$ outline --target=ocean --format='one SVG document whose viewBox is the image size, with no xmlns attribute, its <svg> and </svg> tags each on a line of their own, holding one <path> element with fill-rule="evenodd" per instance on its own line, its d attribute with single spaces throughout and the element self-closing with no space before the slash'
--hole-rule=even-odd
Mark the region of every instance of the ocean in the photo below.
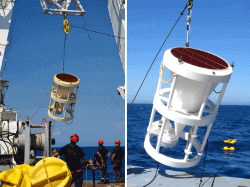
<svg viewBox="0 0 250 187">
<path fill-rule="evenodd" d="M 209 135 L 208 144 L 205 163 L 204 174 L 214 175 L 218 172 L 217 176 L 224 176 L 244 178 L 250 178 L 250 163 L 249 159 L 250 155 L 249 137 L 250 133 L 250 106 L 221 105 Z M 157 168 L 158 162 L 154 161 L 146 152 L 144 148 L 144 141 L 153 104 L 133 104 L 128 113 L 127 118 L 127 134 L 128 156 L 128 165 L 135 166 L 141 166 L 147 168 Z M 203 155 L 200 162 L 195 166 L 189 168 L 179 169 L 159 164 L 159 175 L 165 170 L 183 171 L 193 173 L 202 173 L 203 169 L 206 146 L 205 146 Z M 184 159 L 184 153 L 185 141 L 181 139 L 173 149 L 162 149 L 162 153 L 166 153 L 171 157 L 179 159 Z M 198 139 L 203 140 L 205 133 L 205 127 L 198 127 Z M 222 141 L 228 139 L 237 139 L 236 144 L 227 144 Z M 230 147 L 234 147 L 236 151 L 226 151 L 222 150 L 224 146 Z M 156 112 L 155 120 L 159 120 L 161 118 L 160 114 Z M 156 145 L 156 140 L 151 143 Z M 187 127 L 183 130 L 188 131 Z M 190 150 L 194 151 L 195 149 Z"/>
<path fill-rule="evenodd" d="M 97 147 L 81 147 L 83 151 L 85 154 L 84 158 L 87 160 L 91 160 L 90 159 L 94 160 L 94 155 L 95 155 L 97 151 Z M 112 157 L 110 156 L 107 161 L 108 168 L 109 180 L 115 180 L 114 174 L 113 172 L 113 168 L 111 164 L 111 159 Z M 96 170 L 95 175 L 95 179 L 96 181 L 100 181 L 101 177 L 100 176 L 100 171 L 98 170 Z M 93 180 L 93 173 L 92 171 L 88 171 L 87 176 L 87 180 Z M 115 147 L 111 146 L 105 146 L 112 155 L 113 148 Z M 122 168 L 125 176 L 125 160 L 123 160 L 123 164 Z M 84 170 L 83 173 L 83 179 L 85 182 L 86 178 L 86 170 Z M 62 148 L 60 147 L 52 147 L 52 149 L 56 149 L 56 151 L 58 151 Z M 63 156 L 62 156 L 59 158 L 65 161 L 65 157 Z M 124 146 L 120 146 L 123 148 L 123 149 L 125 153 L 125 148 Z"/>
</svg>

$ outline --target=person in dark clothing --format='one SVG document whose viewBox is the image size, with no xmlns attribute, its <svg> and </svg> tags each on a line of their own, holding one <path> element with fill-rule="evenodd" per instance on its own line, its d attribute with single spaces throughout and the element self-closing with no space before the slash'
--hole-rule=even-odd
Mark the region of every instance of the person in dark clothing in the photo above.
<svg viewBox="0 0 250 187">
<path fill-rule="evenodd" d="M 81 161 L 88 164 L 92 164 L 92 160 L 88 161 L 84 159 L 84 153 L 80 147 L 76 145 L 77 144 L 75 143 L 79 141 L 79 138 L 77 134 L 72 134 L 70 138 L 71 142 L 60 149 L 58 152 L 54 153 L 54 156 L 63 155 L 65 155 L 65 159 L 68 166 L 71 172 L 72 176 L 72 180 L 71 184 L 75 183 L 75 187 L 82 187 L 83 179 L 83 174 Z"/>
<path fill-rule="evenodd" d="M 102 165 L 102 161 L 101 157 L 97 154 L 95 154 L 94 157 L 94 165 L 101 167 Z"/>
<path fill-rule="evenodd" d="M 112 155 L 111 164 L 113 164 L 113 168 L 116 181 L 115 179 L 114 183 L 119 183 L 119 177 L 118 173 L 120 174 L 121 182 L 121 183 L 125 183 L 124 176 L 122 169 L 122 163 L 124 156 L 124 152 L 122 148 L 120 146 L 120 142 L 121 141 L 117 140 L 115 142 L 115 148 L 113 150 Z"/>
<path fill-rule="evenodd" d="M 103 140 L 100 139 L 98 142 L 99 145 L 97 149 L 97 154 L 100 156 L 102 164 L 102 169 L 100 170 L 101 178 L 101 182 L 100 180 L 99 184 L 103 184 L 104 182 L 104 184 L 109 183 L 108 173 L 107 166 L 107 159 L 109 158 L 110 154 L 110 152 L 102 145 L 104 144 Z M 108 155 L 108 156 L 105 155 L 109 154 Z M 105 182 L 104 180 L 105 178 Z"/>
</svg>

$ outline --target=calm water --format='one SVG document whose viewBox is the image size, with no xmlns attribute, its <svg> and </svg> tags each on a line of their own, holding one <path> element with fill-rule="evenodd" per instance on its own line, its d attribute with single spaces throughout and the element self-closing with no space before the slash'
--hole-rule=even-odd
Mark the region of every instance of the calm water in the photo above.
<svg viewBox="0 0 250 187">
<path fill-rule="evenodd" d="M 250 106 L 234 106 L 224 105 L 219 108 L 217 117 L 210 132 L 208 140 L 208 145 L 204 173 L 207 174 L 216 174 L 220 168 L 222 168 L 218 174 L 222 176 L 227 176 L 243 178 L 250 178 L 250 137 L 249 139 L 250 131 Z M 144 141 L 149 121 L 152 108 L 153 105 L 149 104 L 133 104 L 127 116 L 127 138 L 129 154 L 128 159 L 128 165 L 142 166 L 148 168 L 156 168 L 158 163 L 151 158 L 146 152 L 144 148 Z M 172 157 L 182 159 L 184 158 L 184 153 L 185 141 L 180 139 L 175 148 L 171 149 L 162 149 L 162 153 L 168 153 Z M 183 171 L 195 173 L 202 173 L 204 161 L 205 150 L 204 148 L 204 153 L 199 164 L 190 168 L 182 169 L 173 168 L 160 164 L 159 167 L 160 171 L 163 170 L 169 169 L 177 171 Z M 203 139 L 205 132 L 205 127 L 199 127 L 197 134 Z M 225 152 L 221 149 L 225 146 L 230 147 L 235 147 L 235 152 Z M 228 139 L 237 139 L 236 144 L 226 144 L 222 141 Z M 162 116 L 157 113 L 155 119 L 159 120 Z M 189 127 L 183 130 L 188 131 Z M 152 144 L 157 143 L 154 140 Z M 222 167 L 225 162 L 224 168 Z"/>
<path fill-rule="evenodd" d="M 87 160 L 92 159 L 94 160 L 94 155 L 95 155 L 97 151 L 97 147 L 81 147 L 83 151 L 85 154 L 84 158 Z M 110 156 L 107 161 L 108 169 L 109 179 L 111 180 L 115 180 L 114 174 L 113 172 L 113 168 L 111 164 L 111 156 Z M 88 171 L 87 175 L 88 179 L 89 180 L 93 180 L 93 173 L 92 171 Z M 101 179 L 100 175 L 100 171 L 98 169 L 96 172 L 95 179 L 99 181 Z M 111 146 L 105 146 L 112 155 L 113 148 L 115 147 Z M 83 179 L 86 180 L 86 170 L 84 170 L 83 173 Z M 54 147 L 51 149 L 56 149 L 56 151 L 59 151 L 61 147 Z M 125 160 L 123 160 L 123 171 L 125 175 L 124 167 L 125 169 Z M 61 156 L 60 158 L 65 161 L 64 156 Z M 125 147 L 121 146 L 123 149 L 125 153 Z"/>
</svg>

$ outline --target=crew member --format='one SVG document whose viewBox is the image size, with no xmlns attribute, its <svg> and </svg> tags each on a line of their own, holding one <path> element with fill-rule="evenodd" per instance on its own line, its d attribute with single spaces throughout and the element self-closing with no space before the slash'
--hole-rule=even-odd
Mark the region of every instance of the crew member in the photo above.
<svg viewBox="0 0 250 187">
<path fill-rule="evenodd" d="M 82 187 L 83 179 L 83 174 L 81 161 L 88 164 L 92 164 L 92 160 L 88 161 L 84 159 L 84 153 L 80 147 L 76 145 L 76 141 L 77 143 L 79 140 L 79 138 L 77 134 L 72 134 L 70 138 L 71 143 L 68 144 L 61 148 L 58 152 L 54 153 L 54 156 L 63 155 L 65 155 L 65 159 L 68 166 L 71 172 L 72 176 L 72 180 L 71 184 L 75 183 L 75 187 Z"/>
<path fill-rule="evenodd" d="M 110 154 L 110 152 L 102 145 L 104 144 L 103 140 L 100 139 L 98 142 L 99 145 L 97 149 L 97 153 L 101 158 L 102 165 L 102 169 L 100 170 L 101 178 L 101 182 L 100 180 L 99 184 L 103 184 L 104 182 L 104 184 L 109 183 L 108 173 L 107 166 L 107 159 L 109 158 Z M 108 156 L 105 155 L 109 154 L 108 155 Z M 105 182 L 104 180 L 105 178 Z"/>
<path fill-rule="evenodd" d="M 94 157 L 94 165 L 96 165 L 100 167 L 102 166 L 102 161 L 101 157 L 97 154 L 95 154 Z"/>
<path fill-rule="evenodd" d="M 119 183 L 119 177 L 118 173 L 120 174 L 121 182 L 122 183 L 126 182 L 124 180 L 124 175 L 122 169 L 122 163 L 124 156 L 124 152 L 122 148 L 120 146 L 120 142 L 121 141 L 117 140 L 115 142 L 115 148 L 113 150 L 112 155 L 111 164 L 113 164 L 113 167 L 115 178 L 116 179 L 114 183 Z"/>
</svg>

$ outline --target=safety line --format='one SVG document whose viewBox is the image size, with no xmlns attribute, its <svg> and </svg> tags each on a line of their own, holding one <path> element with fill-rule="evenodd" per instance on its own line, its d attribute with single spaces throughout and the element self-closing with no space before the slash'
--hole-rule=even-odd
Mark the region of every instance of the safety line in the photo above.
<svg viewBox="0 0 250 187">
<path fill-rule="evenodd" d="M 45 162 L 45 158 L 41 159 L 43 160 L 43 164 L 46 175 L 48 183 L 50 186 L 51 187 L 52 187 L 51 183 L 49 179 L 47 170 L 46 169 Z"/>
<path fill-rule="evenodd" d="M 97 65 L 101 79 L 102 79 L 103 84 L 105 87 L 107 91 L 111 97 L 121 109 L 125 112 L 125 111 L 120 105 L 113 97 L 110 93 L 105 83 L 101 74 L 99 64 L 97 58 L 97 57 L 94 46 L 93 42 L 88 32 L 88 31 L 87 29 L 87 33 L 92 44 L 94 52 L 95 57 L 97 64 Z M 82 18 L 83 22 L 86 29 L 86 25 L 84 21 L 83 16 Z"/>
<path fill-rule="evenodd" d="M 138 94 L 146 78 L 154 63 L 160 52 L 166 41 L 170 35 L 172 31 L 183 14 L 187 7 L 187 4 L 186 4 L 184 9 L 183 10 L 180 14 L 181 14 L 175 23 L 168 35 L 164 41 L 158 52 L 153 61 L 147 73 L 146 74 L 146 75 L 143 80 L 134 98 L 127 111 L 127 114 L 130 109 Z"/>
<path fill-rule="evenodd" d="M 45 98 L 44 99 L 42 103 L 34 114 L 30 119 L 30 120 L 35 116 L 42 106 L 47 97 L 51 90 L 51 86 L 50 87 L 47 93 Z M 66 41 L 67 35 L 65 35 L 64 45 L 61 56 L 58 67 L 57 66 L 56 75 L 58 71 L 58 70 L 60 66 L 61 60 L 62 62 L 62 57 L 64 53 Z M 52 84 L 51 85 L 54 83 L 52 81 Z"/>
<path fill-rule="evenodd" d="M 126 39 L 125 38 L 117 36 L 104 33 L 92 30 L 80 27 L 72 25 L 70 25 L 70 26 L 81 29 L 92 32 L 101 34 L 109 36 L 118 38 L 122 39 Z"/>
</svg>

